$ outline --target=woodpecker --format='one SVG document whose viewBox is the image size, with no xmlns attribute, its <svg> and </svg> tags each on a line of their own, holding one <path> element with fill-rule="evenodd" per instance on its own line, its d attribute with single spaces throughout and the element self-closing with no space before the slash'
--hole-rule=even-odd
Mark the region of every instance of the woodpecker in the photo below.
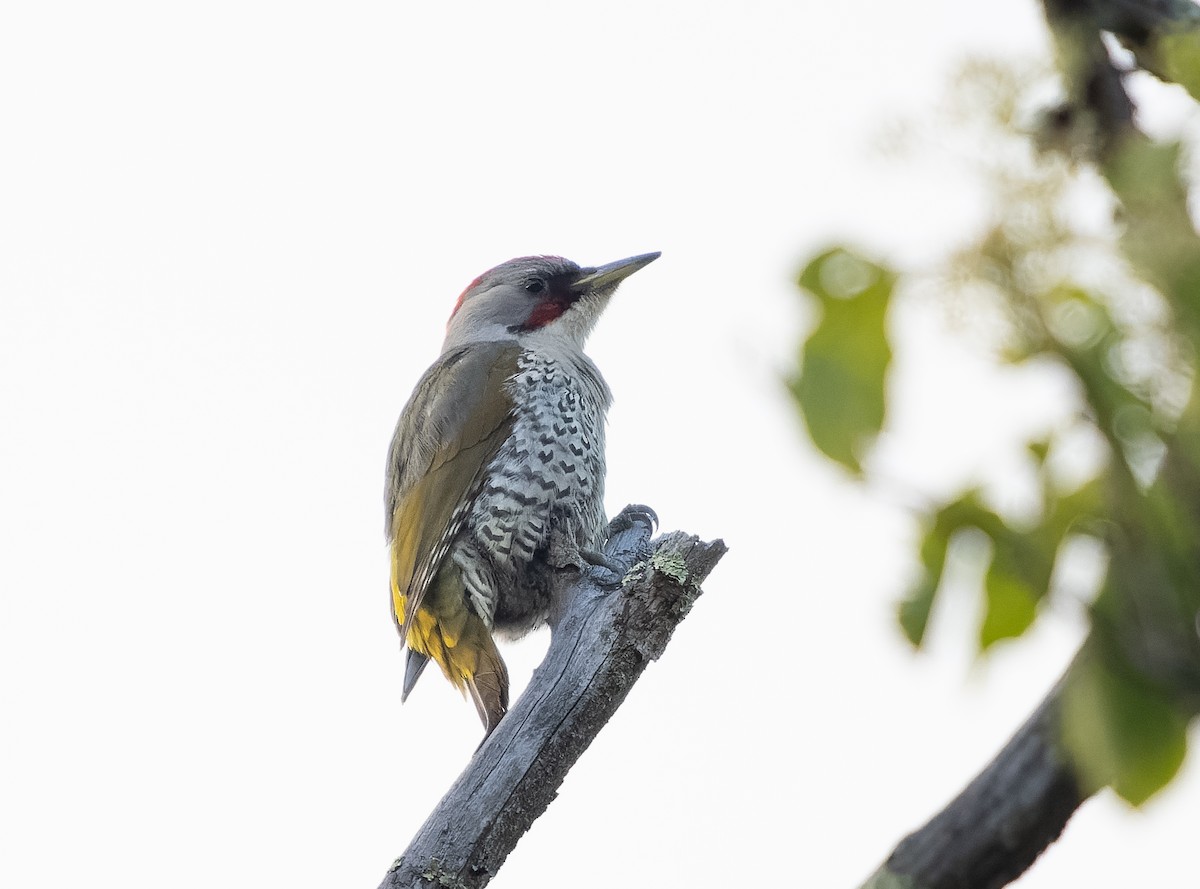
<svg viewBox="0 0 1200 889">
<path fill-rule="evenodd" d="M 493 637 L 514 639 L 547 622 L 553 571 L 596 561 L 604 527 L 605 417 L 612 395 L 600 372 L 583 351 L 584 342 L 620 282 L 661 255 L 655 251 L 592 268 L 557 256 L 512 258 L 475 279 L 457 299 L 440 356 L 422 376 L 399 417 L 386 460 L 385 533 L 391 552 L 391 603 L 402 646 L 408 650 L 401 700 L 405 700 L 431 658 L 452 684 L 470 695 L 488 736 L 507 710 L 509 679 Z"/>
</svg>

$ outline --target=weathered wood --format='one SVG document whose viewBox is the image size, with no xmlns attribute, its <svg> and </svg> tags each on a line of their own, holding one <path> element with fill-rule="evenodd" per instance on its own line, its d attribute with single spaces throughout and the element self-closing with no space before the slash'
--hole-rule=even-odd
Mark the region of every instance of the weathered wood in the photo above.
<svg viewBox="0 0 1200 889">
<path fill-rule="evenodd" d="M 523 695 L 486 740 L 386 876 L 380 889 L 438 886 L 472 889 L 486 885 L 533 821 L 545 811 L 571 767 L 621 703 L 648 663 L 657 658 L 701 591 L 699 586 L 727 549 L 722 541 L 706 542 L 680 532 L 663 535 L 651 544 L 651 525 L 644 513 L 632 508 L 619 516 L 604 554 L 625 572 L 618 588 L 604 581 L 608 572 L 602 568 L 581 577 L 573 573 L 564 589 L 562 612 L 555 624 L 548 652 Z"/>
</svg>

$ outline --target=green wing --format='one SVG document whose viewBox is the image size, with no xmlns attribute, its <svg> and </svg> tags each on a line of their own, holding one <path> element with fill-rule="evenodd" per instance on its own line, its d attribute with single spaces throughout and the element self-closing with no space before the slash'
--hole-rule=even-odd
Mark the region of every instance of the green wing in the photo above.
<svg viewBox="0 0 1200 889">
<path fill-rule="evenodd" d="M 487 343 L 467 346 L 444 354 L 422 377 L 400 418 L 388 453 L 385 530 L 391 546 L 393 612 L 406 642 L 415 616 L 449 548 L 462 525 L 486 467 L 513 428 L 513 406 L 506 384 L 516 372 L 520 348 L 511 343 Z"/>
</svg>

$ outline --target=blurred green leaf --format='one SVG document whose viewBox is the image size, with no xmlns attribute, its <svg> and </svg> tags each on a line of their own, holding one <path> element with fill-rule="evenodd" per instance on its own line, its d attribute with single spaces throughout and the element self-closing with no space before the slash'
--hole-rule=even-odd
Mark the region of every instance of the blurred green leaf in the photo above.
<svg viewBox="0 0 1200 889">
<path fill-rule="evenodd" d="M 985 579 L 985 611 L 979 634 L 980 649 L 985 650 L 1001 639 L 1019 637 L 1031 626 L 1036 616 L 1036 606 L 1048 588 L 1049 572 L 1045 572 L 1045 582 L 1037 585 L 1030 584 L 1027 575 L 1028 565 L 1023 562 L 1021 552 L 1004 538 L 993 541 L 993 555 Z"/>
<path fill-rule="evenodd" d="M 898 619 L 905 636 L 914 647 L 921 647 L 944 568 L 949 544 L 949 535 L 935 525 L 925 534 L 920 549 L 922 572 L 921 576 L 897 607 Z"/>
<path fill-rule="evenodd" d="M 1075 374 L 1082 385 L 1084 397 L 1095 415 L 1096 427 L 1106 438 L 1113 451 L 1121 456 L 1128 467 L 1145 482 L 1153 467 L 1148 465 L 1147 457 L 1158 443 L 1151 404 L 1137 392 L 1118 358 L 1124 338 L 1114 322 L 1108 309 L 1081 290 L 1075 290 L 1069 302 L 1087 313 L 1092 334 L 1077 343 L 1057 334 L 1053 340 L 1055 352 Z"/>
<path fill-rule="evenodd" d="M 839 247 L 817 256 L 801 273 L 798 284 L 816 297 L 822 309 L 821 322 L 803 345 L 799 374 L 788 383 L 814 443 L 822 452 L 857 474 L 861 474 L 860 457 L 878 435 L 885 417 L 885 378 L 892 354 L 885 328 L 887 311 L 896 276 L 889 270 Z"/>
<path fill-rule="evenodd" d="M 1200 239 L 1191 220 L 1187 188 L 1180 175 L 1181 144 L 1177 142 L 1157 142 L 1140 136 L 1125 138 L 1104 166 L 1104 174 L 1123 207 L 1124 232 L 1120 244 L 1135 269 L 1159 289 L 1190 328 L 1194 339 L 1200 329 Z"/>
<path fill-rule="evenodd" d="M 1096 478 L 1067 494 L 1056 494 L 1043 469 L 1043 518 L 1029 529 L 1016 530 L 994 514 L 981 510 L 979 527 L 992 539 L 993 552 L 984 583 L 985 611 L 979 634 L 980 649 L 985 650 L 999 640 L 1022 636 L 1036 620 L 1038 603 L 1048 594 L 1059 552 L 1070 534 L 1089 530 L 1100 515 L 1104 505 L 1102 484 Z"/>
<path fill-rule="evenodd" d="M 1187 720 L 1171 703 L 1161 689 L 1124 664 L 1116 670 L 1093 652 L 1091 656 L 1080 660 L 1072 671 L 1071 680 L 1064 691 L 1062 717 L 1063 739 L 1086 786 L 1094 788 L 1110 784 L 1119 795 L 1135 806 L 1141 805 L 1175 776 L 1185 757 Z"/>
<path fill-rule="evenodd" d="M 1166 34 L 1157 44 L 1158 73 L 1163 77 L 1182 86 L 1196 99 L 1200 100 L 1200 32 L 1189 30 L 1174 34 Z"/>
<path fill-rule="evenodd" d="M 966 527 L 990 526 L 998 519 L 981 506 L 977 491 L 969 490 L 957 499 L 943 506 L 925 529 L 920 548 L 921 574 L 897 607 L 897 617 L 903 632 L 910 643 L 919 648 L 922 644 L 934 603 L 940 586 L 951 541 L 956 533 Z"/>
<path fill-rule="evenodd" d="M 1045 494 L 1046 504 L 1046 516 L 1043 525 L 1058 545 L 1071 533 L 1087 533 L 1102 537 L 1103 533 L 1097 531 L 1096 526 L 1103 518 L 1106 505 L 1102 478 L 1097 477 L 1068 493 L 1059 494 L 1050 489 L 1049 483 Z"/>
<path fill-rule="evenodd" d="M 984 584 L 984 617 L 979 634 L 980 649 L 985 650 L 1000 639 L 1020 636 L 1031 626 L 1036 616 L 1037 606 L 1048 590 L 1058 548 L 1072 523 L 1069 512 L 1092 502 L 1078 492 L 1061 500 L 1062 505 L 1056 506 L 1054 518 L 1025 531 L 1014 530 L 998 515 L 981 504 L 978 491 L 970 490 L 938 511 L 934 520 L 926 529 L 920 546 L 921 574 L 898 606 L 898 619 L 905 635 L 916 648 L 921 646 L 943 574 L 950 545 L 955 535 L 968 528 L 977 529 L 991 542 L 992 550 Z"/>
<path fill-rule="evenodd" d="M 1034 459 L 1040 468 L 1044 465 L 1050 450 L 1050 441 L 1047 439 L 1038 439 L 1027 443 L 1026 447 L 1030 454 Z"/>
</svg>

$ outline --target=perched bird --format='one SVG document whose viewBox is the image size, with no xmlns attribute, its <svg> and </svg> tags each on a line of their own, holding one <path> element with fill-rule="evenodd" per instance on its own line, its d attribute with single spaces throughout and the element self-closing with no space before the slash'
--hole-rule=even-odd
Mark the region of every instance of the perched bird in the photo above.
<svg viewBox="0 0 1200 889">
<path fill-rule="evenodd" d="M 493 636 L 516 638 L 547 621 L 553 571 L 596 561 L 604 528 L 605 416 L 612 395 L 594 363 L 583 353 L 583 343 L 620 282 L 658 257 L 657 251 L 586 269 L 558 256 L 513 258 L 480 276 L 457 298 L 439 359 L 423 374 L 400 416 L 387 457 L 385 533 L 391 548 L 392 613 L 408 653 L 401 700 L 406 699 L 430 658 L 438 664 L 451 683 L 470 694 L 488 735 L 507 711 L 509 680 Z"/>
</svg>

